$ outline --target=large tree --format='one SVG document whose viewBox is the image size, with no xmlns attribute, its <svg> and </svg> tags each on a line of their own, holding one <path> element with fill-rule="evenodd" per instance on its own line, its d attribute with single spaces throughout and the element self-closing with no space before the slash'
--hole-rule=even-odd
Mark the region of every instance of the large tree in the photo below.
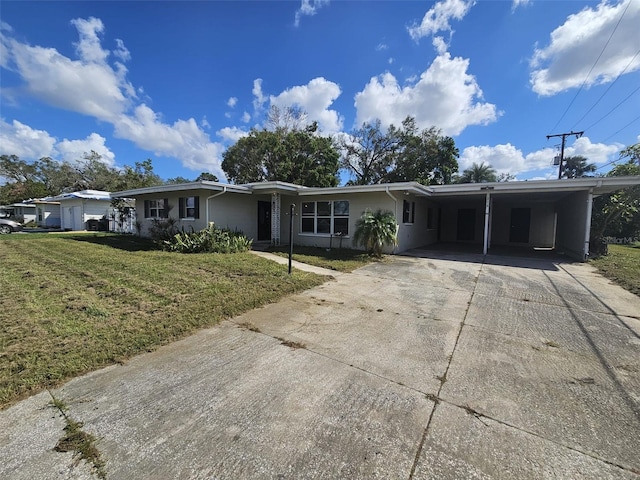
<svg viewBox="0 0 640 480">
<path fill-rule="evenodd" d="M 14 155 L 0 155 L 0 177 L 4 177 L 6 183 L 0 187 L 0 204 L 8 204 L 32 198 L 38 198 L 57 195 L 68 192 L 90 189 L 109 191 L 118 191 L 157 185 L 163 183 L 159 176 L 153 172 L 153 167 L 150 159 L 135 163 L 134 167 L 126 166 L 122 169 L 111 167 L 104 162 L 99 154 L 92 151 L 76 162 L 60 162 L 47 157 L 31 162 L 27 162 Z"/>
<path fill-rule="evenodd" d="M 436 127 L 419 130 L 413 117 L 407 117 L 400 127 L 391 126 L 384 132 L 380 120 L 370 123 L 366 123 L 341 140 L 341 145 L 343 152 L 342 166 L 353 178 L 350 183 L 362 185 L 389 182 L 416 181 L 425 184 L 451 184 L 453 175 L 458 169 L 457 159 L 460 154 L 452 138 L 444 136 Z"/>
<path fill-rule="evenodd" d="M 592 173 L 596 171 L 596 167 L 594 163 L 589 164 L 587 158 L 577 155 L 579 156 L 571 156 L 564 158 L 564 161 L 562 175 L 563 178 L 579 178 L 589 176 L 588 173 Z"/>
<path fill-rule="evenodd" d="M 590 248 L 594 254 L 602 253 L 603 238 L 608 236 L 617 237 L 635 237 L 640 235 L 640 186 L 634 186 L 596 197 L 593 201 Z M 636 144 L 621 150 L 620 159 L 627 159 L 627 163 L 616 165 L 606 176 L 633 176 L 640 175 L 640 144 Z"/>
<path fill-rule="evenodd" d="M 482 162 L 478 164 L 474 162 L 470 167 L 464 170 L 461 176 L 457 179 L 457 183 L 477 183 L 494 182 L 498 181 L 495 169 L 492 168 L 490 164 L 486 164 Z"/>
<path fill-rule="evenodd" d="M 253 130 L 224 152 L 222 166 L 229 180 L 239 184 L 266 181 L 280 181 L 294 183 L 305 186 L 329 187 L 338 185 L 339 154 L 335 147 L 332 139 L 318 135 L 318 126 L 315 122 L 303 129 L 294 129 L 277 128 L 273 130 Z"/>
</svg>

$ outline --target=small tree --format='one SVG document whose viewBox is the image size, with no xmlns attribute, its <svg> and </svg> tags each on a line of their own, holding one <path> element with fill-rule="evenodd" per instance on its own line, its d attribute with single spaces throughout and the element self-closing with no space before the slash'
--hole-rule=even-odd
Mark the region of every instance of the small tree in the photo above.
<svg viewBox="0 0 640 480">
<path fill-rule="evenodd" d="M 391 211 L 378 209 L 375 213 L 367 209 L 357 222 L 354 237 L 354 244 L 363 246 L 372 256 L 381 257 L 384 245 L 397 246 L 397 241 L 398 225 L 394 215 Z"/>
</svg>

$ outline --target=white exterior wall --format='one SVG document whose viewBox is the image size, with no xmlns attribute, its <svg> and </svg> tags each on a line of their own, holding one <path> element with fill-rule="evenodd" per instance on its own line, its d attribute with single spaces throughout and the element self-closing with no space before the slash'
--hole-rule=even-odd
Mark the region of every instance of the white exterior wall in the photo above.
<svg viewBox="0 0 640 480">
<path fill-rule="evenodd" d="M 482 202 L 470 200 L 466 201 L 441 203 L 440 210 L 442 216 L 441 225 L 440 242 L 458 242 L 457 235 L 458 209 L 475 209 L 475 221 L 474 240 L 460 243 L 477 243 L 482 244 L 484 236 L 484 219 L 485 201 L 483 197 Z"/>
<path fill-rule="evenodd" d="M 585 243 L 587 220 L 587 208 L 591 194 L 586 191 L 580 191 L 567 196 L 557 203 L 557 215 L 556 250 L 581 261 L 585 261 L 585 253 L 588 252 L 588 247 Z"/>
<path fill-rule="evenodd" d="M 87 221 L 92 219 L 99 220 L 108 215 L 110 200 L 81 199 L 77 198 L 65 199 L 60 201 L 60 210 L 61 228 L 72 230 L 86 230 L 87 226 Z"/>
<path fill-rule="evenodd" d="M 36 204 L 36 222 L 39 227 L 59 228 L 61 224 L 60 211 L 60 205 L 56 204 Z M 39 219 L 42 214 L 42 220 Z"/>
<path fill-rule="evenodd" d="M 271 195 L 259 195 L 228 193 L 228 192 L 209 200 L 209 217 L 218 227 L 241 231 L 248 238 L 256 241 L 257 237 L 258 212 L 257 205 L 257 201 L 271 201 Z M 203 197 L 201 197 L 201 219 L 205 215 Z M 209 196 L 216 193 L 209 193 Z"/>
</svg>

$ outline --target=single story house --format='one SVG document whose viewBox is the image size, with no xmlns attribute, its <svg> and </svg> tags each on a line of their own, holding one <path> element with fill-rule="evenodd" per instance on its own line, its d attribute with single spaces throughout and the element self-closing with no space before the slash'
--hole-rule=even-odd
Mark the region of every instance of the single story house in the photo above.
<svg viewBox="0 0 640 480">
<path fill-rule="evenodd" d="M 112 193 L 111 197 L 130 197 L 136 200 L 137 217 L 141 224 L 141 234 L 146 235 L 153 219 L 172 217 L 177 221 L 178 228 L 201 230 L 211 221 L 219 226 L 241 231 L 257 243 L 288 244 L 291 224 L 293 244 L 322 247 L 339 246 L 357 248 L 352 241 L 357 221 L 365 210 L 385 209 L 394 212 L 398 225 L 398 244 L 393 253 L 441 242 L 477 245 L 486 255 L 495 246 L 535 247 L 559 251 L 582 261 L 588 257 L 592 202 L 593 197 L 623 188 L 640 184 L 640 176 L 509 182 L 425 186 L 415 182 L 323 188 L 306 187 L 282 182 L 268 182 L 234 185 L 205 181 L 157 186 Z"/>
<path fill-rule="evenodd" d="M 65 230 L 89 230 L 90 220 L 98 220 L 109 219 L 111 199 L 110 192 L 95 190 L 83 190 L 74 192 L 61 194 L 50 199 L 52 201 L 58 202 L 60 207 L 60 227 Z"/>
<path fill-rule="evenodd" d="M 46 198 L 40 199 L 28 200 L 22 203 L 35 205 L 36 219 L 36 223 L 37 227 L 46 228 L 60 228 L 60 203 L 49 197 Z"/>
<path fill-rule="evenodd" d="M 36 222 L 36 208 L 35 204 L 19 202 L 1 208 L 11 216 L 19 219 L 20 222 L 25 225 L 30 223 L 35 224 Z"/>
</svg>

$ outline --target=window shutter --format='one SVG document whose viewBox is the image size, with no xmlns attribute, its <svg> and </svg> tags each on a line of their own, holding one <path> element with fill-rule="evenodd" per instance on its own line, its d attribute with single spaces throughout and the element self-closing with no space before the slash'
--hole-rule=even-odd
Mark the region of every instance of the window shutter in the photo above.
<svg viewBox="0 0 640 480">
<path fill-rule="evenodd" d="M 199 219 L 199 196 L 195 196 L 194 199 L 194 217 L 195 219 Z"/>
<path fill-rule="evenodd" d="M 163 218 L 168 218 L 169 216 L 169 202 L 167 198 L 165 198 L 164 200 L 163 198 L 164 205 L 163 214 Z"/>
<path fill-rule="evenodd" d="M 412 202 L 411 205 L 411 216 L 410 223 L 414 223 L 415 221 L 415 202 Z"/>
<path fill-rule="evenodd" d="M 145 200 L 144 203 L 144 217 L 146 218 L 150 218 L 150 202 L 149 200 Z"/>
<path fill-rule="evenodd" d="M 185 213 L 185 206 L 186 200 L 184 197 L 180 197 L 179 200 L 179 218 L 184 218 L 186 217 Z"/>
</svg>

